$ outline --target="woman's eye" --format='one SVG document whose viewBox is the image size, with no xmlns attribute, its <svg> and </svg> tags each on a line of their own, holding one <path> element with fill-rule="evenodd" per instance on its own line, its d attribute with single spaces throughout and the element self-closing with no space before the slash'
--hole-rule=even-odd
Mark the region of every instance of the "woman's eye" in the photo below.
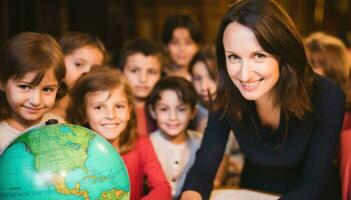
<svg viewBox="0 0 351 200">
<path fill-rule="evenodd" d="M 256 53 L 254 56 L 255 61 L 259 61 L 257 62 L 262 61 L 263 61 L 263 58 L 264 60 L 267 56 L 264 54 L 260 53 Z"/>
<path fill-rule="evenodd" d="M 229 60 L 234 61 L 240 58 L 236 55 L 230 54 L 232 55 L 228 55 L 227 58 Z"/>
</svg>

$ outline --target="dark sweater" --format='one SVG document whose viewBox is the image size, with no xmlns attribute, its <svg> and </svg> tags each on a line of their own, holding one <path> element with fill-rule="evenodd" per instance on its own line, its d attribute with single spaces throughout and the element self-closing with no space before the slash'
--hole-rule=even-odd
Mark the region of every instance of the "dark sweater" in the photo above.
<svg viewBox="0 0 351 200">
<path fill-rule="evenodd" d="M 312 100 L 315 111 L 305 114 L 303 120 L 291 117 L 287 120 L 282 113 L 278 129 L 274 131 L 269 131 L 260 125 L 259 119 L 254 106 L 251 106 L 253 112 L 245 115 L 240 123 L 224 117 L 220 120 L 221 112 L 210 113 L 208 123 L 201 146 L 196 155 L 195 163 L 187 175 L 183 190 L 194 190 L 199 192 L 204 199 L 208 199 L 211 191 L 214 177 L 224 152 L 230 129 L 234 132 L 240 147 L 245 157 L 245 164 L 242 175 L 240 187 L 282 194 L 280 199 L 305 200 L 340 199 L 340 191 L 337 170 L 334 170 L 337 149 L 344 113 L 345 97 L 341 89 L 325 78 L 317 76 L 315 80 Z"/>
</svg>

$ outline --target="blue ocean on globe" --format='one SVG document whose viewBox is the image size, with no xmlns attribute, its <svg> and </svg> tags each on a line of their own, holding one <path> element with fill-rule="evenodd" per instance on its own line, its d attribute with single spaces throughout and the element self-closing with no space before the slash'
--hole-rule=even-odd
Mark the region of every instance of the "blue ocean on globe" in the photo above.
<svg viewBox="0 0 351 200">
<path fill-rule="evenodd" d="M 56 200 L 88 200 L 118 199 L 125 200 L 130 198 L 130 184 L 127 170 L 122 159 L 111 144 L 99 135 L 90 130 L 80 126 L 65 124 L 54 124 L 31 129 L 16 139 L 3 153 L 0 157 L 0 199 L 5 200 L 41 200 L 45 199 Z"/>
</svg>

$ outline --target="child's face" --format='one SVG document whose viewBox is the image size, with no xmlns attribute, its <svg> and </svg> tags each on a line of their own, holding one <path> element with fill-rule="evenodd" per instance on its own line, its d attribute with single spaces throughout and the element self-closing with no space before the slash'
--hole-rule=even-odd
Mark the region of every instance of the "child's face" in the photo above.
<svg viewBox="0 0 351 200">
<path fill-rule="evenodd" d="M 127 79 L 132 89 L 134 94 L 137 99 L 145 99 L 150 93 L 156 83 L 160 79 L 161 71 L 161 66 L 158 57 L 154 55 L 146 56 L 141 53 L 131 54 L 127 59 L 126 64 L 123 69 L 123 74 Z"/>
<path fill-rule="evenodd" d="M 126 96 L 124 92 L 121 87 L 117 87 L 113 89 L 108 91 L 100 91 L 88 93 L 85 100 L 86 102 L 86 111 L 87 121 L 91 128 L 93 130 L 101 135 L 105 138 L 109 140 L 113 140 L 117 138 L 126 128 L 131 116 L 131 110 L 130 105 Z"/>
<path fill-rule="evenodd" d="M 25 129 L 38 123 L 39 123 L 45 113 L 49 111 L 53 106 L 55 102 L 56 95 L 58 88 L 58 82 L 55 76 L 54 69 L 49 69 L 45 74 L 43 78 L 39 84 L 35 86 L 31 84 L 32 80 L 37 76 L 36 72 L 29 72 L 25 74 L 22 78 L 17 80 L 13 77 L 8 80 L 6 84 L 1 88 L 5 91 L 7 100 L 11 108 L 11 114 L 9 119 L 7 119 L 9 124 L 15 128 L 19 130 Z"/>
<path fill-rule="evenodd" d="M 197 51 L 198 50 L 198 46 L 193 40 L 191 37 L 189 30 L 185 28 L 177 28 L 173 31 L 173 35 L 172 38 L 170 42 L 167 46 L 171 59 L 178 65 L 180 66 L 187 67 L 189 64 L 194 55 Z"/>
<path fill-rule="evenodd" d="M 191 108 L 189 104 L 185 104 L 181 101 L 179 99 L 175 91 L 171 90 L 165 90 L 160 93 L 160 100 L 156 102 L 155 109 L 150 111 L 153 117 L 156 121 L 159 128 L 167 137 L 171 139 L 175 139 L 184 136 L 187 127 L 190 121 L 194 115 L 194 112 Z"/>
<path fill-rule="evenodd" d="M 209 94 L 213 100 L 214 96 L 215 98 L 216 86 L 216 81 L 211 78 L 206 66 L 204 62 L 199 61 L 193 66 L 192 75 L 192 81 L 197 93 L 204 102 L 208 102 L 210 100 L 209 98 Z"/>
<path fill-rule="evenodd" d="M 70 54 L 66 55 L 64 59 L 65 61 L 66 71 L 66 75 L 65 79 L 67 84 L 69 88 L 72 88 L 75 82 L 82 74 L 90 71 L 92 66 L 95 65 L 101 65 L 103 61 L 103 55 L 101 51 L 97 48 L 89 46 L 85 46 L 83 47 L 75 50 Z"/>
</svg>

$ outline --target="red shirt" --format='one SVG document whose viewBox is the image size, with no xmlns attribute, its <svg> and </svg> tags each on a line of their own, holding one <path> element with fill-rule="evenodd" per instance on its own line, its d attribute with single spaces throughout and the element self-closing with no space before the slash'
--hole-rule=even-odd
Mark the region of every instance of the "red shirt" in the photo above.
<svg viewBox="0 0 351 200">
<path fill-rule="evenodd" d="M 137 125 L 137 132 L 138 134 L 143 136 L 147 136 L 148 134 L 147 119 L 144 107 L 137 107 L 136 109 Z"/>
<path fill-rule="evenodd" d="M 350 112 L 346 112 L 344 118 L 343 129 L 341 134 L 340 151 L 340 175 L 342 183 L 342 192 L 343 200 L 350 200 L 351 198 L 351 114 Z"/>
<path fill-rule="evenodd" d="M 155 199 L 170 200 L 171 198 L 171 189 L 162 169 L 149 138 L 144 136 L 140 136 L 137 140 L 133 149 L 127 153 L 122 155 L 122 157 L 126 165 L 129 175 L 131 186 L 131 200 L 137 200 L 141 199 L 146 200 L 157 200 Z M 149 193 L 143 197 L 143 178 L 146 177 L 148 188 L 149 186 Z"/>
</svg>

